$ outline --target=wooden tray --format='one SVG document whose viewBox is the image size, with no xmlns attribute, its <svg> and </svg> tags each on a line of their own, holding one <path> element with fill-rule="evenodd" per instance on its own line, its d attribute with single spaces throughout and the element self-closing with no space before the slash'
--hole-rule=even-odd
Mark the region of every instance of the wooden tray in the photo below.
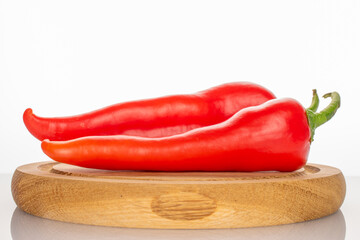
<svg viewBox="0 0 360 240">
<path fill-rule="evenodd" d="M 89 169 L 53 162 L 39 162 L 18 167 L 13 176 L 12 183 L 12 193 L 17 206 L 26 212 L 41 217 L 68 222 L 97 225 L 141 228 L 192 229 L 215 228 L 232 228 L 277 225 L 304 221 L 318 218 L 329 215 L 337 211 L 342 204 L 345 196 L 345 178 L 339 169 L 323 165 L 309 164 L 297 171 L 288 173 L 272 172 L 257 172 L 253 173 L 235 172 L 157 172 L 135 171 L 108 171 Z"/>
</svg>

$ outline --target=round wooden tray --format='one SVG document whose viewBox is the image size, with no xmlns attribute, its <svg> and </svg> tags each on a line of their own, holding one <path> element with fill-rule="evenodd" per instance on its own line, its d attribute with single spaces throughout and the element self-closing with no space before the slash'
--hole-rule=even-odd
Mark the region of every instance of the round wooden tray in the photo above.
<svg viewBox="0 0 360 240">
<path fill-rule="evenodd" d="M 332 214 L 340 208 L 345 196 L 345 178 L 339 169 L 323 165 L 309 164 L 297 171 L 284 173 L 276 172 L 255 172 L 251 173 L 237 172 L 158 172 L 136 171 L 109 171 L 89 169 L 53 162 L 39 162 L 18 167 L 13 176 L 12 183 L 12 193 L 17 206 L 26 212 L 41 217 L 68 222 L 97 225 L 142 228 L 192 229 L 211 228 L 232 228 L 277 225 L 304 221 L 318 218 Z"/>
</svg>

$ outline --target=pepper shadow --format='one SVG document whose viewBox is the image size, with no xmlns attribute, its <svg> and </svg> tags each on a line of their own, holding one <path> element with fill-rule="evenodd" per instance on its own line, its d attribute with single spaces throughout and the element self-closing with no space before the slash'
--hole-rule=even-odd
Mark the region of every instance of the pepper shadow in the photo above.
<svg viewBox="0 0 360 240">
<path fill-rule="evenodd" d="M 69 223 L 46 219 L 30 215 L 16 207 L 11 222 L 11 234 L 13 240 L 26 240 L 30 239 L 45 240 L 51 239 L 54 240 L 94 240 L 102 239 L 106 240 L 117 239 L 122 239 L 133 240 L 137 239 L 176 240 L 181 240 L 185 239 L 190 240 L 195 239 L 200 240 L 237 239 L 252 240 L 250 239 L 279 240 L 286 239 L 299 240 L 308 239 L 325 240 L 345 240 L 346 226 L 344 216 L 340 210 L 329 216 L 320 219 L 297 223 L 284 225 L 264 227 L 229 229 L 193 230 L 169 230 L 147 229 L 124 228 L 96 226 Z"/>
</svg>

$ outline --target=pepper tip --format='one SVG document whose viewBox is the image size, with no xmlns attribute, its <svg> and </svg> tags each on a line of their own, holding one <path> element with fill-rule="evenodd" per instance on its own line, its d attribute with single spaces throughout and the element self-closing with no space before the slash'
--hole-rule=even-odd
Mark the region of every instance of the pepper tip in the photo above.
<svg viewBox="0 0 360 240">
<path fill-rule="evenodd" d="M 27 108 L 24 112 L 23 116 L 26 117 L 24 116 L 32 115 L 33 114 L 33 110 L 31 108 Z"/>
<path fill-rule="evenodd" d="M 50 140 L 48 139 L 44 139 L 41 143 L 41 148 L 46 155 L 48 155 L 47 152 L 47 147 L 50 142 Z"/>
</svg>

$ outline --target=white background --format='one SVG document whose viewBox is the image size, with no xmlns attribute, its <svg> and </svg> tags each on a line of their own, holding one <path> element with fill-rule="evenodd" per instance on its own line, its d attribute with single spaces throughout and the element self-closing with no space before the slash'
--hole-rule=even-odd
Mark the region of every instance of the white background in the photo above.
<svg viewBox="0 0 360 240">
<path fill-rule="evenodd" d="M 46 117 L 72 115 L 89 111 L 119 102 L 182 93 L 191 93 L 227 82 L 238 81 L 250 81 L 261 84 L 270 89 L 279 97 L 293 97 L 306 106 L 310 105 L 312 88 L 316 88 L 320 94 L 336 90 L 342 95 L 342 105 L 334 119 L 317 129 L 309 157 L 309 162 L 339 167 L 347 176 L 360 174 L 360 126 L 360 86 L 360 0 L 310 0 L 298 1 L 276 0 L 231 1 L 167 0 L 128 1 L 112 0 L 97 1 L 73 0 L 52 1 L 44 0 L 0 0 L 0 172 L 13 172 L 17 166 L 33 162 L 49 160 L 40 150 L 40 142 L 28 133 L 22 122 L 23 111 L 30 106 L 35 114 Z M 322 109 L 330 100 L 322 100 Z"/>
</svg>

